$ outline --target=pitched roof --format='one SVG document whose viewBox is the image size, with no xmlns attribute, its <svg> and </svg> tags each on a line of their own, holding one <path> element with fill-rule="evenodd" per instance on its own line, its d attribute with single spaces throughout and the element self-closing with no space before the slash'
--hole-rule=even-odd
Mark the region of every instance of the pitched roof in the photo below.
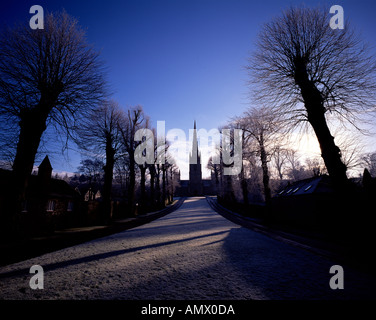
<svg viewBox="0 0 376 320">
<path fill-rule="evenodd" d="M 66 181 L 58 179 L 51 178 L 47 186 L 44 185 L 44 180 L 39 176 L 31 175 L 29 179 L 29 184 L 27 194 L 31 196 L 38 196 L 42 192 L 43 188 L 47 188 L 46 192 L 49 196 L 64 197 L 74 197 L 78 195 L 78 194 Z M 12 171 L 8 170 L 0 169 L 0 191 L 7 193 L 7 191 L 11 190 L 12 180 L 13 178 Z"/>
<path fill-rule="evenodd" d="M 48 155 L 47 154 L 39 166 L 39 170 L 46 168 L 51 169 L 52 171 L 52 166 L 49 159 Z"/>
<path fill-rule="evenodd" d="M 334 191 L 330 185 L 330 178 L 326 174 L 321 176 L 315 177 L 298 181 L 288 185 L 282 189 L 277 193 L 275 197 L 279 197 L 294 196 L 317 193 L 326 193 Z"/>
<path fill-rule="evenodd" d="M 62 197 L 74 197 L 79 195 L 66 181 L 58 179 L 51 178 L 49 182 L 47 187 L 43 185 L 44 180 L 37 176 L 30 176 L 28 192 L 29 196 L 34 196 L 38 195 L 43 188 L 46 187 L 46 192 L 49 196 Z"/>
</svg>

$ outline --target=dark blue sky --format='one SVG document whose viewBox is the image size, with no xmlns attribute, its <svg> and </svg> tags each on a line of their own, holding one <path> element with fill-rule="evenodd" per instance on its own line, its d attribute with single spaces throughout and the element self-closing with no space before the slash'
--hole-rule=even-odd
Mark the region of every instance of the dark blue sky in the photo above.
<svg viewBox="0 0 376 320">
<path fill-rule="evenodd" d="M 89 41 L 101 50 L 101 56 L 109 70 L 108 79 L 114 92 L 113 98 L 125 107 L 141 104 L 155 127 L 157 119 L 166 121 L 166 131 L 173 128 L 180 128 L 188 132 L 196 118 L 198 127 L 209 130 L 227 122 L 231 116 L 239 115 L 249 106 L 247 82 L 247 73 L 244 69 L 250 51 L 252 51 L 261 25 L 292 4 L 304 4 L 311 7 L 320 4 L 332 5 L 337 4 L 344 6 L 345 19 L 350 19 L 355 27 L 362 31 L 364 39 L 376 45 L 375 37 L 376 25 L 376 1 L 288 1 L 266 0 L 262 1 L 240 0 L 179 0 L 71 1 L 11 1 L 7 4 L 2 3 L 0 14 L 1 22 L 8 24 L 18 21 L 30 19 L 29 8 L 35 4 L 41 5 L 45 10 L 52 11 L 64 9 L 70 14 L 78 18 L 81 25 L 86 28 Z M 55 158 L 54 170 L 74 171 L 79 159 L 72 157 L 70 164 Z"/>
</svg>

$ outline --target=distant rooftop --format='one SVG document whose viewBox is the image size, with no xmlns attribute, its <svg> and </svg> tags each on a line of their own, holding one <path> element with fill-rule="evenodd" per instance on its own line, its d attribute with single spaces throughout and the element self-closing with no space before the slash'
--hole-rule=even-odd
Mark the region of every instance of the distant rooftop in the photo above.
<svg viewBox="0 0 376 320">
<path fill-rule="evenodd" d="M 321 176 L 315 177 L 298 181 L 288 185 L 282 189 L 277 193 L 275 197 L 280 197 L 309 194 L 316 193 L 325 193 L 332 192 L 333 190 L 330 185 L 330 178 L 326 174 Z"/>
</svg>

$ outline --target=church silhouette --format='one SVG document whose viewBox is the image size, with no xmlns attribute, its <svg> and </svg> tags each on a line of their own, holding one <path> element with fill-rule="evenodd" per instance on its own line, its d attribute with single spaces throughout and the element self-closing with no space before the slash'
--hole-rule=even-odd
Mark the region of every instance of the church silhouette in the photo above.
<svg viewBox="0 0 376 320">
<path fill-rule="evenodd" d="M 196 125 L 196 121 L 194 121 L 194 128 L 193 133 L 192 146 L 191 151 L 189 155 L 189 180 L 181 180 L 179 171 L 178 180 L 179 184 L 175 191 L 175 196 L 197 196 L 212 195 L 216 195 L 216 187 L 213 179 L 203 179 L 202 175 L 201 152 L 199 151 Z"/>
</svg>

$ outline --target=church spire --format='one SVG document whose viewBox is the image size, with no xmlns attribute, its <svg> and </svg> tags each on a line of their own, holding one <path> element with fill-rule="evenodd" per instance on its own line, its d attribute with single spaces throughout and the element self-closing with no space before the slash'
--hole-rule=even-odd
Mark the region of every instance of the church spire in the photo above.
<svg viewBox="0 0 376 320">
<path fill-rule="evenodd" d="M 192 143 L 192 149 L 190 161 L 191 164 L 196 164 L 196 163 L 200 164 L 200 153 L 198 149 L 198 142 L 196 124 L 196 120 L 194 120 L 194 127 Z"/>
<path fill-rule="evenodd" d="M 192 141 L 192 151 L 190 155 L 189 174 L 189 194 L 193 196 L 196 195 L 202 195 L 203 191 L 201 166 L 200 153 L 198 149 L 198 142 L 196 124 L 196 120 L 194 120 L 194 127 Z"/>
</svg>

